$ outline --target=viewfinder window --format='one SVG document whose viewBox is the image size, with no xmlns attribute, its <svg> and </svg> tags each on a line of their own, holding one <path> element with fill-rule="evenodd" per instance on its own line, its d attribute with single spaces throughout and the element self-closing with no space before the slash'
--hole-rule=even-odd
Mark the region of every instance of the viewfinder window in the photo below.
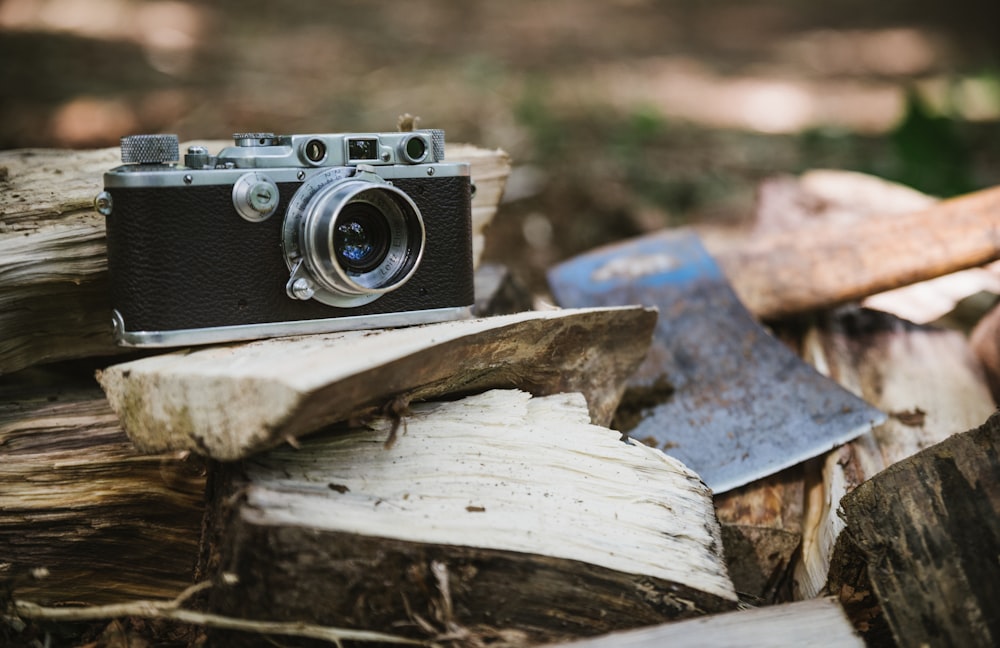
<svg viewBox="0 0 1000 648">
<path fill-rule="evenodd" d="M 378 161 L 378 140 L 373 138 L 353 138 L 348 140 L 348 157 L 349 161 L 355 162 Z"/>
</svg>

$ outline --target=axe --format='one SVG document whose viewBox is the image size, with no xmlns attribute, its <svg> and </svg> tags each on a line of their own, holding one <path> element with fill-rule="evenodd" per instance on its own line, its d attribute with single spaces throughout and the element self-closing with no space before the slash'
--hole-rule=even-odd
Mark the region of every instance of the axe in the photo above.
<svg viewBox="0 0 1000 648">
<path fill-rule="evenodd" d="M 556 302 L 567 307 L 638 304 L 659 307 L 659 319 L 649 355 L 630 381 L 615 424 L 630 436 L 660 448 L 685 462 L 717 493 L 735 488 L 816 456 L 867 431 L 884 420 L 885 415 L 814 370 L 763 329 L 756 319 L 778 319 L 849 302 L 875 293 L 1000 259 L 1000 186 L 944 201 L 916 213 L 869 219 L 849 227 L 831 224 L 756 237 L 741 247 L 710 256 L 694 233 L 684 230 L 667 230 L 594 250 L 554 266 L 547 275 Z"/>
</svg>

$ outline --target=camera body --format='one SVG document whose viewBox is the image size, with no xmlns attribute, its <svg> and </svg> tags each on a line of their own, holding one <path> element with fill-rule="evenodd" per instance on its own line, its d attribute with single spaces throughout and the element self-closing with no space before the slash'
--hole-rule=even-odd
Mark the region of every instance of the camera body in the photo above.
<svg viewBox="0 0 1000 648">
<path fill-rule="evenodd" d="M 361 133 L 277 136 L 266 133 L 236 134 L 235 145 L 211 156 L 204 147 L 190 146 L 180 166 L 177 136 L 141 135 L 122 138 L 122 165 L 104 174 L 104 189 L 94 202 L 98 211 L 106 216 L 109 272 L 115 339 L 119 345 L 141 347 L 182 346 L 317 332 L 403 326 L 469 317 L 474 299 L 471 236 L 471 185 L 468 164 L 444 162 L 444 135 L 440 130 L 402 133 Z"/>
</svg>

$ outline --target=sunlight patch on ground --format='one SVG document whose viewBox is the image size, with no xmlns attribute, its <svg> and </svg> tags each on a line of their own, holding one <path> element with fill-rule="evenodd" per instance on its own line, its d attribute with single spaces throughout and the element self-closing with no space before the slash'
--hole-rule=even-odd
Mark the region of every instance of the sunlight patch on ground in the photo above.
<svg viewBox="0 0 1000 648">
<path fill-rule="evenodd" d="M 556 97 L 570 97 L 575 103 L 583 100 L 579 87 L 589 88 L 592 101 L 603 98 L 606 103 L 626 110 L 637 105 L 654 106 L 662 116 L 716 128 L 727 128 L 768 133 L 796 133 L 808 128 L 835 126 L 862 133 L 880 133 L 891 129 L 903 113 L 905 107 L 903 87 L 898 83 L 849 79 L 818 80 L 781 74 L 765 74 L 723 75 L 692 59 L 677 57 L 662 57 L 625 65 L 611 64 L 588 73 L 590 80 L 587 84 L 576 78 L 559 82 Z"/>
<path fill-rule="evenodd" d="M 132 0 L 7 0 L 0 4 L 0 30 L 64 33 L 95 39 L 132 41 L 141 45 L 154 69 L 170 74 L 179 74 L 187 71 L 193 61 L 193 53 L 199 41 L 207 30 L 208 15 L 206 11 L 189 3 L 166 0 L 157 2 L 136 2 Z"/>
<path fill-rule="evenodd" d="M 840 75 L 914 76 L 929 73 L 941 59 L 944 46 L 937 37 L 924 31 L 912 28 L 896 27 L 887 29 L 813 30 L 804 32 L 784 40 L 775 47 L 777 58 L 799 65 L 816 74 L 827 76 Z"/>
<path fill-rule="evenodd" d="M 638 106 L 653 107 L 661 116 L 708 127 L 745 130 L 771 134 L 792 134 L 809 129 L 832 127 L 863 134 L 883 134 L 893 129 L 904 114 L 908 89 L 916 89 L 942 114 L 972 121 L 986 121 L 1000 119 L 1000 83 L 992 78 L 934 76 L 918 82 L 904 79 L 836 77 L 830 78 L 791 74 L 784 70 L 721 74 L 701 62 L 684 57 L 658 57 L 637 62 L 609 64 L 554 82 L 553 102 L 557 107 L 572 104 L 603 103 L 628 112 Z"/>
</svg>

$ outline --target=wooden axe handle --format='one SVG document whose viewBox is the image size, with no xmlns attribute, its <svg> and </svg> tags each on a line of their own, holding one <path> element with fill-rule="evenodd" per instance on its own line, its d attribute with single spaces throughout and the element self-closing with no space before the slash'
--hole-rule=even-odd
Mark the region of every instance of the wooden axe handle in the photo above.
<svg viewBox="0 0 1000 648">
<path fill-rule="evenodd" d="M 720 252 L 716 259 L 747 308 L 761 319 L 774 319 L 841 304 L 887 290 L 987 263 L 1000 258 L 1000 190 L 999 186 L 942 201 L 923 211 L 905 215 L 871 218 L 852 225 L 819 225 L 810 228 L 755 237 L 744 246 Z"/>
</svg>

